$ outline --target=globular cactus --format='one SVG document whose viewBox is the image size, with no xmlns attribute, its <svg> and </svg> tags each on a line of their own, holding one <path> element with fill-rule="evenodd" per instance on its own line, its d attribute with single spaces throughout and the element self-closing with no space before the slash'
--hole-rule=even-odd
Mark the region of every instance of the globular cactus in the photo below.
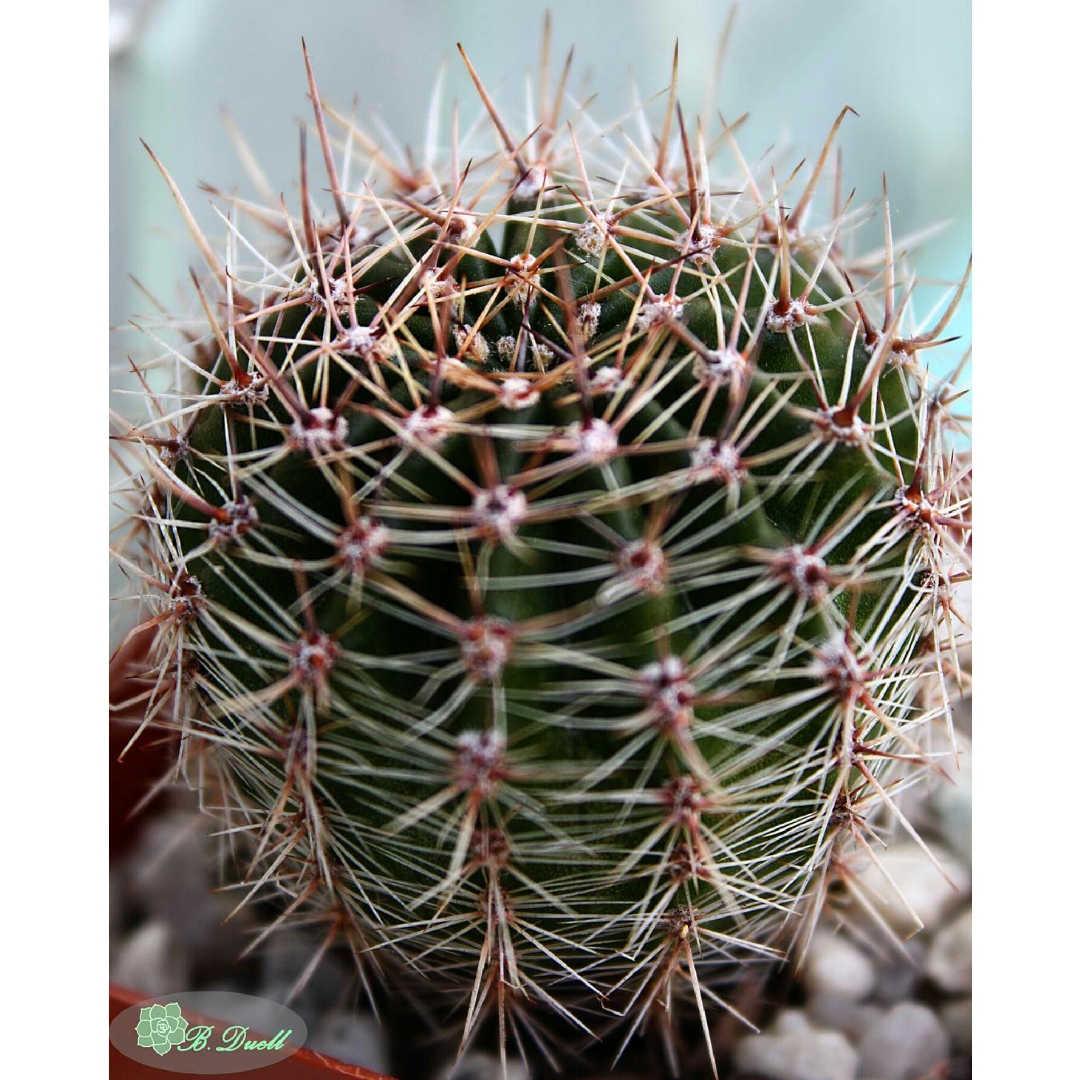
<svg viewBox="0 0 1080 1080">
<path fill-rule="evenodd" d="M 964 285 L 933 328 L 914 325 L 910 288 L 901 289 L 885 199 L 885 250 L 877 262 L 853 256 L 856 216 L 837 199 L 831 220 L 815 232 L 807 217 L 843 113 L 806 179 L 754 177 L 727 127 L 717 133 L 684 121 L 673 80 L 659 132 L 648 146 L 566 109 L 566 79 L 542 83 L 538 117 L 512 133 L 462 52 L 497 139 L 481 121 L 463 141 L 455 114 L 445 161 L 433 128 L 422 164 L 400 159 L 322 103 L 307 67 L 328 191 L 314 185 L 302 136 L 299 198 L 261 206 L 230 197 L 223 257 L 203 237 L 173 186 L 208 268 L 192 278 L 205 330 L 138 371 L 154 410 L 145 424 L 118 423 L 136 509 L 119 559 L 142 588 L 155 634 L 145 724 L 180 732 L 182 769 L 235 834 L 252 838 L 246 883 L 287 895 L 279 919 L 326 920 L 328 940 L 352 946 L 363 969 L 449 992 L 465 1046 L 490 1014 L 503 1041 L 543 1042 L 550 1017 L 613 1039 L 613 1051 L 684 996 L 703 1024 L 724 979 L 753 956 L 780 954 L 823 904 L 837 852 L 873 841 L 872 820 L 927 766 L 925 727 L 944 720 L 951 589 L 966 572 L 967 476 L 949 447 L 955 376 L 935 381 L 920 355 L 937 344 Z M 174 366 L 182 377 L 167 395 L 154 388 L 155 369 Z M 735 175 L 718 182 L 716 156 L 732 153 Z"/>
</svg>

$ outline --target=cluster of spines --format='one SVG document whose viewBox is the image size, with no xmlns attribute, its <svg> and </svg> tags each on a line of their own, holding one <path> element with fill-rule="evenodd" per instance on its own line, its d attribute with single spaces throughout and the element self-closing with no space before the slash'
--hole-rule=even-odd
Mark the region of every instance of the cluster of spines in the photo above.
<svg viewBox="0 0 1080 1080">
<path fill-rule="evenodd" d="M 252 885 L 283 885 L 298 906 L 325 912 L 331 931 L 372 959 L 388 949 L 432 976 L 470 986 L 463 1046 L 493 1003 L 502 1036 L 541 1035 L 526 1001 L 540 1001 L 588 1031 L 576 1007 L 589 1000 L 631 1016 L 630 1035 L 686 980 L 705 1021 L 703 996 L 717 998 L 697 969 L 740 949 L 761 950 L 847 836 L 865 846 L 865 823 L 889 797 L 897 765 L 926 767 L 914 692 L 944 668 L 936 622 L 965 563 L 966 475 L 942 449 L 952 381 L 933 389 L 917 353 L 936 344 L 953 306 L 930 332 L 900 334 L 910 294 L 898 303 L 888 209 L 881 328 L 868 315 L 873 288 L 854 289 L 838 246 L 847 206 L 824 237 L 802 231 L 842 113 L 794 210 L 782 209 L 783 185 L 763 197 L 750 171 L 721 215 L 707 173 L 713 150 L 699 128 L 694 149 L 672 88 L 655 159 L 626 140 L 637 183 L 597 197 L 574 122 L 557 133 L 564 74 L 533 137 L 516 143 L 470 64 L 469 68 L 504 148 L 483 168 L 461 168 L 455 130 L 449 185 L 437 182 L 433 159 L 409 172 L 347 121 L 346 163 L 358 149 L 391 180 L 392 194 L 346 196 L 310 66 L 311 94 L 336 215 L 317 220 L 302 151 L 301 217 L 235 204 L 295 245 L 295 258 L 260 265 L 261 279 L 243 279 L 237 247 L 256 251 L 230 215 L 226 265 L 197 233 L 222 302 L 194 281 L 212 339 L 194 343 L 202 388 L 122 437 L 149 457 L 138 495 L 150 557 L 120 556 L 155 594 L 158 662 L 145 723 L 168 718 L 219 779 L 219 796 L 257 832 Z M 896 485 L 854 495 L 849 513 L 820 512 L 799 544 L 707 552 L 673 511 L 686 489 L 714 483 L 721 531 L 821 470 L 837 448 L 855 448 L 878 473 L 892 463 Z M 494 574 L 493 551 L 558 549 L 561 540 L 522 541 L 525 525 L 587 520 L 599 546 L 574 550 L 596 564 L 563 576 L 600 583 L 595 605 L 512 620 L 486 611 L 487 592 L 556 587 L 553 574 Z M 618 732 L 625 741 L 613 759 L 586 767 L 516 756 L 499 709 L 500 678 L 511 658 L 524 666 L 561 665 L 574 673 L 561 685 L 518 695 L 517 709 L 536 724 Z M 680 582 L 726 584 L 749 582 L 733 599 L 671 618 L 656 636 L 657 658 L 628 664 L 612 646 L 583 649 L 579 636 L 636 601 Z M 396 658 L 354 653 L 314 616 L 320 596 L 342 593 L 348 628 L 372 604 L 428 626 L 439 646 Z M 468 587 L 471 618 L 433 603 L 393 574 L 393 560 L 422 557 L 453 544 Z M 305 459 L 340 496 L 341 522 L 332 522 L 276 483 L 270 472 L 287 457 Z M 401 465 L 420 456 L 460 489 L 452 507 L 393 499 Z M 907 419 L 919 430 L 915 457 L 891 445 L 896 418 L 875 413 L 878 380 L 897 368 L 909 374 Z M 809 327 L 834 313 L 851 329 L 840 395 L 825 385 Z M 612 470 L 625 456 L 679 451 L 690 463 L 660 480 L 619 483 Z M 259 517 L 268 508 L 334 553 L 307 561 L 291 556 Z M 785 336 L 804 370 L 762 383 L 755 361 L 765 336 Z M 553 398 L 579 418 L 553 431 L 489 419 Z M 692 372 L 692 390 L 629 437 L 625 432 L 680 370 Z M 756 455 L 756 439 L 781 412 L 809 420 L 808 433 Z M 217 574 L 260 615 L 260 625 L 208 596 L 194 566 Z M 801 723 L 823 715 L 818 736 L 772 770 L 759 766 Z M 194 449 L 191 431 L 206 410 L 218 410 L 227 442 L 222 455 Z M 440 455 L 445 440 L 465 433 L 475 445 L 475 480 Z M 423 692 L 403 700 L 369 677 L 379 667 L 423 679 Z M 290 571 L 297 585 L 288 605 L 259 585 L 259 565 Z M 643 535 L 623 535 L 602 517 L 620 506 L 647 507 Z M 452 733 L 445 723 L 484 688 L 487 723 Z M 573 250 L 597 259 L 595 285 L 582 298 L 568 279 Z M 716 343 L 706 344 L 684 321 L 694 298 L 712 305 Z M 495 230 L 525 232 L 521 252 L 504 257 L 475 246 Z M 828 557 L 872 511 L 879 525 L 840 566 Z M 558 493 L 567 479 L 589 467 L 609 478 L 611 491 Z M 695 395 L 701 404 L 683 440 L 663 439 L 666 422 Z M 359 821 L 339 800 L 350 787 L 375 803 L 379 823 Z M 622 332 L 600 329 L 604 303 L 631 297 Z M 400 263 L 398 284 L 375 304 L 366 279 Z M 719 736 L 743 746 L 716 768 L 699 743 Z M 643 891 L 612 903 L 600 885 L 626 878 L 645 882 Z M 788 607 L 786 620 L 764 655 L 754 630 Z M 828 613 L 832 635 L 815 641 L 802 636 L 808 613 Z M 723 274 L 714 258 L 726 246 L 747 252 L 738 274 Z M 383 433 L 356 445 L 349 426 L 358 417 L 375 419 Z M 520 315 L 517 334 L 490 334 L 507 305 Z M 504 477 L 495 445 L 514 447 L 521 467 Z M 798 687 L 760 699 L 753 686 L 788 678 Z M 730 405 L 710 436 L 704 423 L 721 392 Z M 663 755 L 678 764 L 666 783 L 649 784 Z M 749 628 L 731 625 L 755 595 L 762 597 Z M 793 718 L 766 738 L 754 734 L 777 712 Z M 427 312 L 432 340 L 416 340 L 416 315 Z M 600 800 L 622 808 L 601 819 L 584 808 Z M 434 792 L 420 802 L 394 793 L 420 786 Z M 750 287 L 769 296 L 749 320 Z M 669 654 L 672 634 L 690 635 L 691 647 Z M 472 395 L 462 409 L 447 407 L 449 390 Z M 644 234 L 634 216 L 653 214 L 656 228 Z M 864 590 L 873 610 L 855 625 Z M 334 741 L 345 722 L 356 741 Z M 611 280 L 608 255 L 626 272 Z M 245 426 L 247 452 L 232 450 Z M 700 716 L 725 705 L 721 721 Z"/>
</svg>

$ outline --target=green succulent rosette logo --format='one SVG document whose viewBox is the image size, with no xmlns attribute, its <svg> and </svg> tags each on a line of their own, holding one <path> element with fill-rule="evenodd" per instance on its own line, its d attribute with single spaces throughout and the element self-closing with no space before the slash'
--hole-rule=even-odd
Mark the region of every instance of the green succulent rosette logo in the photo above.
<svg viewBox="0 0 1080 1080">
<path fill-rule="evenodd" d="M 140 1018 L 136 1028 L 139 1046 L 153 1048 L 157 1054 L 162 1056 L 168 1053 L 172 1047 L 183 1041 L 188 1023 L 182 1016 L 180 1006 L 174 1002 L 167 1005 L 156 1004 L 140 1009 Z"/>
</svg>

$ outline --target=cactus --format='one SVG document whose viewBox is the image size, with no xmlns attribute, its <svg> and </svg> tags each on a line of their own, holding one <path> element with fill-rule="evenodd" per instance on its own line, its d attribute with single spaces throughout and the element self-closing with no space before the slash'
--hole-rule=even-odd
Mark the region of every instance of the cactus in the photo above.
<svg viewBox="0 0 1080 1080">
<path fill-rule="evenodd" d="M 871 851 L 874 820 L 898 811 L 894 793 L 933 765 L 924 747 L 927 725 L 947 722 L 950 590 L 966 573 L 967 473 L 950 447 L 957 374 L 935 380 L 920 357 L 939 342 L 968 276 L 933 327 L 917 325 L 892 241 L 887 191 L 883 193 L 884 253 L 876 262 L 853 256 L 857 214 L 838 198 L 824 227 L 810 228 L 808 212 L 847 110 L 841 112 L 808 175 L 756 177 L 739 152 L 732 129 L 687 123 L 677 102 L 677 58 L 658 133 L 643 145 L 568 108 L 567 79 L 541 79 L 538 116 L 512 131 L 461 49 L 484 110 L 469 136 L 460 136 L 456 105 L 445 157 L 435 108 L 422 162 L 394 154 L 322 102 L 304 49 L 325 186 L 315 185 L 302 131 L 299 198 L 262 206 L 228 196 L 224 255 L 206 239 L 156 156 L 207 265 L 191 278 L 201 327 L 181 349 L 161 342 L 161 356 L 136 370 L 153 410 L 147 423 L 118 420 L 114 437 L 129 466 L 130 528 L 116 555 L 143 595 L 154 636 L 142 724 L 179 733 L 179 770 L 235 836 L 246 836 L 245 899 L 276 890 L 286 898 L 266 934 L 290 920 L 326 923 L 326 943 L 352 947 L 362 976 L 445 993 L 466 1047 L 489 1018 L 501 1042 L 551 1053 L 550 1021 L 611 1041 L 613 1057 L 654 1018 L 668 1034 L 680 1001 L 702 1024 L 744 964 L 784 954 L 821 911 L 838 861 L 853 844 Z M 730 155 L 735 173 L 718 182 L 719 156 Z"/>
</svg>

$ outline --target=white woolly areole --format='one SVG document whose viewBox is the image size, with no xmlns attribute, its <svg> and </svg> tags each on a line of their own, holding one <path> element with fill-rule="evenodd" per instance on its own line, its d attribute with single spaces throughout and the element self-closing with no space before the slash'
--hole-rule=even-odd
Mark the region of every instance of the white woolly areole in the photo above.
<svg viewBox="0 0 1080 1080">
<path fill-rule="evenodd" d="M 171 610 L 173 618 L 182 623 L 187 622 L 195 617 L 205 598 L 201 582 L 195 577 L 186 574 L 174 584 L 171 590 Z"/>
<path fill-rule="evenodd" d="M 618 438 L 616 432 L 603 420 L 595 418 L 586 424 L 579 421 L 571 425 L 567 434 L 573 448 L 573 452 L 598 464 L 608 461 L 618 451 Z"/>
<path fill-rule="evenodd" d="M 828 566 L 823 558 L 807 550 L 801 545 L 795 544 L 784 550 L 777 559 L 776 564 L 777 568 L 797 593 L 808 598 L 819 598 L 828 590 Z"/>
<path fill-rule="evenodd" d="M 441 298 L 458 293 L 457 283 L 453 280 L 441 276 L 438 270 L 426 270 L 420 278 L 420 294 L 430 293 L 434 298 Z"/>
<path fill-rule="evenodd" d="M 786 310 L 782 313 L 776 313 L 777 302 L 770 306 L 769 313 L 766 317 L 766 328 L 772 333 L 783 333 L 798 326 L 802 325 L 807 321 L 808 315 L 804 302 L 797 298 L 789 301 Z"/>
<path fill-rule="evenodd" d="M 643 680 L 649 687 L 656 688 L 685 680 L 686 674 L 682 659 L 678 656 L 668 656 L 661 660 L 652 662 L 644 666 L 640 673 Z"/>
<path fill-rule="evenodd" d="M 694 695 L 694 688 L 688 677 L 682 659 L 677 656 L 669 656 L 660 661 L 652 662 L 641 669 L 640 676 L 645 685 L 647 695 L 658 712 L 666 719 L 671 719 L 683 713 L 690 704 Z"/>
<path fill-rule="evenodd" d="M 505 276 L 503 284 L 507 294 L 521 304 L 525 303 L 530 288 L 536 284 L 537 270 L 536 272 L 537 260 L 532 254 L 521 253 L 512 257 L 509 261 L 511 271 Z"/>
<path fill-rule="evenodd" d="M 514 190 L 514 197 L 523 200 L 535 200 L 545 186 L 547 177 L 546 170 L 539 166 L 532 166 L 516 186 Z"/>
<path fill-rule="evenodd" d="M 467 371 L 473 370 L 466 362 L 456 357 L 447 356 L 442 359 L 441 363 L 444 371 L 450 370 Z M 428 362 L 429 369 L 433 370 L 435 366 L 433 362 Z"/>
<path fill-rule="evenodd" d="M 505 737 L 493 730 L 463 732 L 458 736 L 455 769 L 456 783 L 463 789 L 485 797 L 492 794 L 505 772 Z"/>
<path fill-rule="evenodd" d="M 372 232 L 355 221 L 350 224 L 348 231 L 348 245 L 351 251 L 355 253 L 372 244 Z M 343 251 L 342 235 L 340 230 L 336 230 L 323 238 L 321 246 L 324 251 L 332 253 Z"/>
<path fill-rule="evenodd" d="M 688 233 L 683 235 L 682 244 L 687 251 L 692 261 L 698 265 L 706 264 L 710 261 L 713 254 L 719 247 L 723 240 L 723 231 L 718 227 L 711 224 L 702 223 L 697 226 L 697 236 Z"/>
<path fill-rule="evenodd" d="M 837 634 L 818 649 L 810 666 L 811 674 L 816 678 L 831 685 L 836 689 L 845 694 L 862 687 L 865 683 L 867 675 L 865 668 L 861 665 L 843 634 Z"/>
<path fill-rule="evenodd" d="M 465 211 L 456 210 L 448 214 L 444 211 L 440 211 L 441 217 L 446 225 L 447 237 L 458 240 L 470 237 L 477 229 L 479 225 L 479 216 Z"/>
<path fill-rule="evenodd" d="M 160 458 L 163 464 L 172 465 L 185 458 L 190 452 L 190 442 L 187 436 L 181 432 L 160 447 Z"/>
<path fill-rule="evenodd" d="M 935 508 L 933 504 L 922 491 L 918 491 L 917 497 L 913 497 L 911 490 L 903 486 L 896 491 L 895 504 L 908 516 L 908 523 L 914 528 L 926 531 L 932 529 Z"/>
<path fill-rule="evenodd" d="M 542 343 L 533 341 L 532 346 L 532 353 L 538 367 L 542 370 L 546 370 L 547 366 L 554 360 L 555 355 L 552 349 Z"/>
<path fill-rule="evenodd" d="M 485 530 L 504 538 L 512 536 L 518 523 L 524 519 L 528 510 L 527 497 L 520 491 L 513 491 L 506 486 L 501 484 L 491 489 L 478 492 L 473 503 L 473 517 L 476 524 Z"/>
<path fill-rule="evenodd" d="M 694 363 L 693 372 L 698 381 L 704 384 L 723 387 L 739 381 L 746 373 L 748 369 L 747 361 L 738 350 L 729 346 L 721 350 L 707 350 L 704 355 L 697 356 Z"/>
<path fill-rule="evenodd" d="M 617 560 L 618 568 L 633 588 L 652 594 L 658 592 L 667 580 L 667 564 L 665 556 L 659 545 L 639 540 L 623 546 L 618 553 Z"/>
<path fill-rule="evenodd" d="M 335 415 L 333 411 L 325 407 L 318 407 L 311 410 L 304 420 L 295 421 L 291 427 L 290 438 L 295 445 L 310 454 L 323 453 L 343 447 L 347 435 L 347 423 L 343 417 Z"/>
<path fill-rule="evenodd" d="M 601 303 L 594 301 L 586 301 L 578 304 L 576 318 L 577 324 L 585 341 L 590 340 L 597 331 L 602 310 Z"/>
<path fill-rule="evenodd" d="M 611 366 L 603 366 L 595 371 L 590 378 L 588 384 L 590 391 L 594 394 L 611 394 L 617 392 L 622 386 L 624 382 L 623 372 L 618 368 Z"/>
<path fill-rule="evenodd" d="M 231 379 L 222 385 L 220 392 L 220 396 L 234 403 L 251 404 L 260 404 L 266 402 L 269 396 L 269 386 L 264 378 L 257 376 L 252 378 L 246 385 L 240 385 L 236 379 Z"/>
<path fill-rule="evenodd" d="M 405 420 L 401 437 L 404 442 L 431 445 L 437 444 L 445 439 L 454 415 L 452 411 L 443 406 L 432 407 L 428 406 L 415 409 Z"/>
<path fill-rule="evenodd" d="M 306 636 L 294 645 L 291 665 L 294 676 L 302 683 L 310 683 L 325 675 L 335 662 L 340 652 L 337 643 L 326 633 L 320 631 Z"/>
<path fill-rule="evenodd" d="M 250 501 L 242 496 L 238 500 L 225 502 L 221 508 L 228 514 L 228 521 L 222 521 L 215 518 L 209 522 L 208 535 L 213 543 L 224 543 L 237 540 L 242 534 L 256 527 L 259 521 L 258 513 Z"/>
<path fill-rule="evenodd" d="M 603 212 L 597 215 L 597 220 L 589 220 L 578 227 L 575 237 L 576 245 L 590 255 L 595 257 L 601 255 L 610 237 L 610 227 L 614 220 L 614 215 L 610 212 Z"/>
<path fill-rule="evenodd" d="M 459 752 L 472 758 L 477 761 L 485 761 L 492 765 L 500 759 L 505 748 L 505 738 L 497 732 L 489 730 L 462 732 L 457 739 L 457 745 Z"/>
<path fill-rule="evenodd" d="M 453 331 L 454 340 L 459 353 L 468 342 L 467 356 L 479 364 L 485 364 L 490 354 L 490 346 L 481 332 L 473 333 L 473 328 L 470 323 L 463 326 L 455 327 Z"/>
<path fill-rule="evenodd" d="M 913 355 L 902 348 L 898 348 L 896 342 L 891 342 L 889 350 L 889 354 L 884 363 L 887 368 L 904 367 L 912 362 Z M 861 343 L 861 347 L 864 353 L 868 358 L 872 358 L 876 355 L 884 333 L 875 329 L 871 329 L 865 333 Z"/>
<path fill-rule="evenodd" d="M 323 312 L 327 311 L 328 305 L 323 295 L 321 282 L 309 280 L 306 291 L 303 295 L 304 299 L 312 309 Z M 348 292 L 346 280 L 341 277 L 330 282 L 331 300 L 336 310 L 340 312 L 343 308 L 347 307 Z"/>
<path fill-rule="evenodd" d="M 377 347 L 380 336 L 375 330 L 367 326 L 356 326 L 346 329 L 336 346 L 340 352 L 365 357 L 371 354 Z"/>
<path fill-rule="evenodd" d="M 499 384 L 498 394 L 499 400 L 503 407 L 514 411 L 521 410 L 535 404 L 540 398 L 540 393 L 529 380 L 518 377 L 512 377 L 506 379 Z"/>
<path fill-rule="evenodd" d="M 509 661 L 512 649 L 512 632 L 509 624 L 503 620 L 492 617 L 482 617 L 466 623 L 461 633 L 460 654 L 462 661 L 473 676 L 481 680 L 490 681 L 498 676 Z"/>
<path fill-rule="evenodd" d="M 507 365 L 511 364 L 515 360 L 517 351 L 517 339 L 510 335 L 506 335 L 499 338 L 496 342 L 496 351 L 501 361 Z"/>
<path fill-rule="evenodd" d="M 850 423 L 838 422 L 837 418 L 843 411 L 842 407 L 837 406 L 824 410 L 819 410 L 818 417 L 818 423 L 828 436 L 844 445 L 853 446 L 865 446 L 870 440 L 870 433 L 861 418 L 856 414 L 852 416 Z"/>
<path fill-rule="evenodd" d="M 642 305 L 636 317 L 635 326 L 638 331 L 647 330 L 657 326 L 666 325 L 680 321 L 684 315 L 685 302 L 677 298 L 660 297 Z"/>
<path fill-rule="evenodd" d="M 364 515 L 344 532 L 339 541 L 339 552 L 341 560 L 352 572 L 361 572 L 385 551 L 389 544 L 389 533 L 384 525 Z"/>
<path fill-rule="evenodd" d="M 738 450 L 729 442 L 722 442 L 709 438 L 696 445 L 691 454 L 691 466 L 694 471 L 704 473 L 727 484 L 737 484 L 745 475 Z"/>
</svg>

